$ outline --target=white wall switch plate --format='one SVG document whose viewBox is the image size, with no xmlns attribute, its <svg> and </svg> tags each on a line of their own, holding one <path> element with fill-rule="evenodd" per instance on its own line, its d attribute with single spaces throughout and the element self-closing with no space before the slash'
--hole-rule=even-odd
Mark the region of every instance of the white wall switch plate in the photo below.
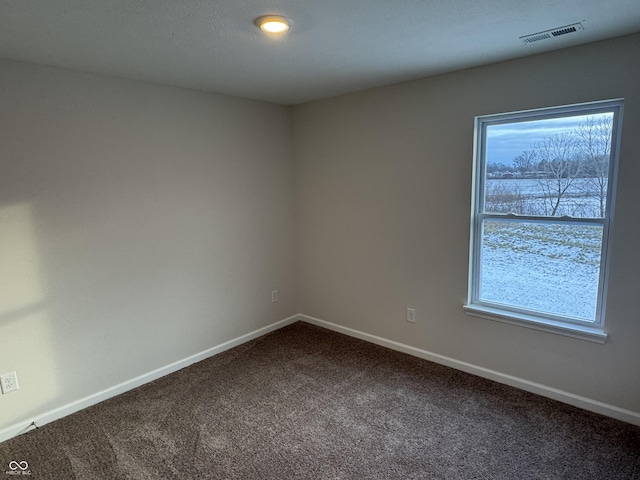
<svg viewBox="0 0 640 480">
<path fill-rule="evenodd" d="M 407 308 L 407 313 L 406 318 L 407 322 L 414 323 L 416 322 L 416 310 L 413 308 Z"/>
</svg>

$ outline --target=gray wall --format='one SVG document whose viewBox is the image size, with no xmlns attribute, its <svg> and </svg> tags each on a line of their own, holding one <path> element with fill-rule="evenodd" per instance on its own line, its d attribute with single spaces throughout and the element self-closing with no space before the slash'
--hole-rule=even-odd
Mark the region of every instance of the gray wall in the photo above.
<svg viewBox="0 0 640 480">
<path fill-rule="evenodd" d="M 0 61 L 0 374 L 17 370 L 21 390 L 0 397 L 0 428 L 67 404 L 297 313 L 294 255 L 293 165 L 290 150 L 290 110 L 276 105 L 6 61 Z M 280 302 L 271 304 L 271 290 L 280 290 Z"/>
<path fill-rule="evenodd" d="M 300 312 L 355 329 L 640 413 L 638 293 L 640 289 L 639 215 L 640 147 L 640 35 L 297 106 L 288 108 L 258 102 L 0 60 L 0 373 L 18 371 L 21 390 L 0 397 L 0 429 L 68 404 Z M 466 299 L 473 122 L 476 115 L 620 97 L 626 98 L 618 196 L 606 327 L 611 336 L 605 346 L 463 315 L 462 306 Z M 417 308 L 417 324 L 405 323 L 405 306 Z M 270 303 L 270 291 L 280 289 L 280 303 Z"/>
<path fill-rule="evenodd" d="M 640 413 L 640 327 L 638 301 L 640 290 L 640 217 L 637 210 L 640 203 L 640 39 L 637 35 L 297 106 L 293 110 L 293 148 L 296 170 L 298 257 L 301 312 L 337 324 L 626 409 Z M 478 115 L 615 98 L 626 98 L 606 324 L 610 337 L 605 346 L 464 315 L 462 308 L 467 292 L 469 232 L 474 117 Z M 414 326 L 404 320 L 407 305 L 417 308 L 417 322 Z"/>
</svg>

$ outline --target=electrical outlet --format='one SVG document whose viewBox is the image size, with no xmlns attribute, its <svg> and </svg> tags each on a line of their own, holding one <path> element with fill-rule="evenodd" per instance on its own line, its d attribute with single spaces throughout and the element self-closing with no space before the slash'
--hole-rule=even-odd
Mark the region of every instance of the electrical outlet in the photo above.
<svg viewBox="0 0 640 480">
<path fill-rule="evenodd" d="M 278 290 L 273 290 L 271 294 L 271 299 L 272 303 L 274 303 L 278 302 L 279 298 L 279 294 Z"/>
<path fill-rule="evenodd" d="M 414 323 L 416 322 L 416 310 L 413 308 L 407 308 L 407 312 L 406 317 L 407 322 Z"/>
<path fill-rule="evenodd" d="M 11 373 L 5 374 L 0 376 L 0 385 L 3 395 L 19 389 L 19 385 L 17 379 L 17 373 L 12 371 Z"/>
</svg>

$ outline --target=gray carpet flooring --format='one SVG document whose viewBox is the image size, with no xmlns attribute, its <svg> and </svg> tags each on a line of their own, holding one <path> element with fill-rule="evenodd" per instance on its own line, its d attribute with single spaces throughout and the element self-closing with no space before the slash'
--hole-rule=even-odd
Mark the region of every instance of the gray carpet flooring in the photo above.
<svg viewBox="0 0 640 480">
<path fill-rule="evenodd" d="M 0 478 L 10 461 L 28 461 L 32 479 L 472 479 L 640 479 L 640 428 L 588 412 L 471 375 L 299 322 L 97 405 L 0 444 Z"/>
</svg>

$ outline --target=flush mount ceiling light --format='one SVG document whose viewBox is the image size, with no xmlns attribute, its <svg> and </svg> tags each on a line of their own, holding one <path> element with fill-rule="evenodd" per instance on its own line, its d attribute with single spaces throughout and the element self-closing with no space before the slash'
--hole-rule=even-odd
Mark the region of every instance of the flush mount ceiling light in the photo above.
<svg viewBox="0 0 640 480">
<path fill-rule="evenodd" d="M 269 33 L 281 33 L 286 32 L 289 28 L 289 23 L 291 22 L 284 17 L 275 15 L 267 15 L 259 17 L 254 21 L 255 25 L 259 27 L 262 30 Z"/>
</svg>

